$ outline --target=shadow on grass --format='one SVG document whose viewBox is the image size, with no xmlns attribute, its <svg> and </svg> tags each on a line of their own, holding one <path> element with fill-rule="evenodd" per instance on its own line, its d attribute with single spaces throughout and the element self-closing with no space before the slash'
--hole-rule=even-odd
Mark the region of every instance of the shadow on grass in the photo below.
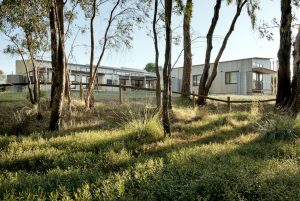
<svg viewBox="0 0 300 201">
<path fill-rule="evenodd" d="M 5 183 L 1 194 L 12 189 L 16 192 L 26 192 L 26 189 L 33 192 L 39 188 L 44 190 L 47 196 L 60 186 L 64 186 L 73 197 L 72 192 L 86 184 L 90 185 L 89 192 L 95 196 L 95 192 L 100 192 L 101 199 L 122 200 L 138 199 L 155 200 L 199 200 L 203 199 L 212 200 L 236 200 L 240 199 L 253 200 L 284 198 L 282 194 L 286 188 L 291 195 L 290 199 L 296 198 L 296 192 L 287 186 L 291 184 L 299 187 L 300 181 L 292 182 L 293 178 L 288 175 L 281 174 L 281 176 L 269 177 L 264 180 L 259 180 L 259 175 L 268 165 L 268 160 L 281 157 L 280 147 L 291 142 L 281 142 L 269 143 L 264 141 L 259 137 L 253 139 L 246 143 L 235 143 L 229 142 L 243 135 L 251 134 L 255 131 L 256 122 L 250 122 L 240 126 L 232 125 L 227 129 L 223 127 L 231 123 L 228 118 L 249 120 L 238 115 L 232 115 L 228 117 L 224 116 L 203 125 L 182 128 L 182 133 L 174 134 L 172 138 L 166 140 L 179 140 L 190 132 L 196 135 L 195 139 L 182 141 L 160 147 L 154 141 L 138 141 L 135 137 L 135 133 L 130 133 L 112 138 L 96 140 L 92 143 L 82 144 L 69 141 L 62 143 L 58 142 L 50 143 L 51 147 L 66 151 L 67 158 L 60 159 L 61 165 L 56 161 L 57 167 L 48 168 L 51 164 L 45 165 L 46 171 L 41 171 L 42 177 L 38 172 L 32 176 L 23 175 L 18 177 L 11 183 Z M 208 146 L 201 145 L 211 145 L 220 146 L 220 150 L 213 150 L 207 153 Z M 153 146 L 155 150 L 145 150 L 144 146 Z M 121 155 L 128 156 L 119 163 Z M 204 134 L 212 129 L 209 135 Z M 276 188 L 271 184 L 279 184 Z M 15 170 L 22 171 L 22 167 Z M 34 182 L 35 186 L 29 186 Z M 110 150 L 112 154 L 107 154 Z M 74 152 L 81 153 L 76 155 Z M 162 160 L 162 164 L 158 161 Z"/>
</svg>

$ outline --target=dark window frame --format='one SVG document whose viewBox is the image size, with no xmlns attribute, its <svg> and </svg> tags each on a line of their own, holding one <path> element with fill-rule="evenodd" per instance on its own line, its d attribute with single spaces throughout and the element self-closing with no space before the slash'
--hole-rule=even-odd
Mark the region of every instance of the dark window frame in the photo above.
<svg viewBox="0 0 300 201">
<path fill-rule="evenodd" d="M 193 75 L 192 78 L 192 85 L 195 86 L 199 86 L 202 74 L 195 74 L 197 75 Z M 198 79 L 199 77 L 199 81 Z"/>
<path fill-rule="evenodd" d="M 236 82 L 231 82 L 231 73 L 237 73 L 240 71 L 228 71 L 230 72 L 225 72 L 225 84 L 238 84 L 238 80 L 237 78 Z M 229 83 L 227 79 L 227 78 L 227 74 L 229 77 Z"/>
</svg>

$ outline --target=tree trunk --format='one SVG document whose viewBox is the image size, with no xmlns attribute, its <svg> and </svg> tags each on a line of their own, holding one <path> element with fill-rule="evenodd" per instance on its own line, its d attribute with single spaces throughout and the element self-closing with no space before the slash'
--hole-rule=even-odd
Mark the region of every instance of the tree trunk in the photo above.
<svg viewBox="0 0 300 201">
<path fill-rule="evenodd" d="M 169 108 L 170 80 L 171 53 L 172 41 L 171 27 L 172 7 L 172 3 L 173 4 L 172 0 L 165 0 L 165 29 L 166 37 L 165 56 L 165 60 L 163 70 L 163 83 L 164 87 L 163 96 L 163 123 L 164 133 L 165 137 L 171 135 L 170 121 L 169 118 Z"/>
<path fill-rule="evenodd" d="M 292 115 L 296 117 L 299 114 L 300 110 L 300 29 L 298 29 L 298 33 L 294 44 L 293 58 L 294 72 L 293 81 L 293 85 L 291 97 L 292 97 L 290 106 L 290 110 L 292 114 Z"/>
<path fill-rule="evenodd" d="M 90 78 L 89 80 L 87 93 L 86 97 L 85 104 L 86 109 L 90 109 L 93 104 L 94 106 L 93 99 L 94 98 L 91 98 L 93 92 L 92 92 L 94 89 L 94 85 L 92 81 L 93 74 L 94 56 L 94 21 L 96 14 L 96 0 L 93 0 L 93 5 L 92 16 L 90 22 L 90 29 L 91 43 L 90 63 L 90 70 L 89 74 Z"/>
<path fill-rule="evenodd" d="M 238 4 L 237 3 L 237 8 L 236 13 L 233 19 L 230 27 L 224 39 L 221 47 L 214 62 L 213 69 L 211 75 L 210 75 L 205 88 L 205 94 L 207 97 L 210 88 L 214 80 L 217 75 L 217 68 L 221 57 L 225 49 L 229 38 L 234 30 L 235 25 L 240 15 L 243 8 L 246 4 L 248 0 L 244 0 L 244 1 Z"/>
<path fill-rule="evenodd" d="M 201 96 L 205 96 L 206 94 L 205 90 L 206 84 L 209 74 L 210 64 L 211 52 L 213 48 L 213 44 L 212 43 L 214 31 L 216 27 L 219 17 L 219 13 L 221 6 L 222 0 L 216 0 L 216 3 L 214 9 L 214 13 L 211 24 L 209 30 L 207 34 L 207 47 L 206 51 L 205 62 L 203 72 L 200 81 L 198 92 L 199 96 L 198 101 L 197 100 L 198 105 L 205 105 L 207 99 L 199 97 Z"/>
<path fill-rule="evenodd" d="M 51 87 L 50 104 L 50 108 L 52 108 L 54 96 L 54 92 L 55 88 L 56 88 L 54 84 L 56 79 L 56 75 L 57 57 L 57 26 L 56 22 L 57 18 L 55 12 L 55 5 L 54 0 L 49 1 L 51 2 L 49 13 L 50 28 L 51 46 L 51 62 L 52 68 Z"/>
<path fill-rule="evenodd" d="M 291 95 L 290 69 L 290 65 L 291 43 L 291 33 L 292 11 L 291 0 L 281 0 L 281 13 L 280 36 L 280 45 L 278 53 L 279 66 L 278 73 L 278 80 L 276 102 L 276 106 L 280 107 L 284 107 L 287 106 L 289 100 Z"/>
<path fill-rule="evenodd" d="M 184 42 L 183 40 L 184 56 L 183 74 L 182 77 L 182 86 L 181 90 L 182 94 L 182 97 L 189 98 L 190 94 L 191 80 L 192 60 L 191 44 L 190 27 L 191 20 L 192 14 L 193 1 L 191 0 L 187 0 L 185 9 L 184 14 L 183 32 L 183 36 Z"/>
<path fill-rule="evenodd" d="M 160 80 L 159 63 L 159 54 L 158 43 L 158 39 L 156 27 L 157 20 L 158 4 L 158 0 L 155 0 L 154 11 L 154 15 L 152 25 L 153 25 L 152 29 L 153 27 L 154 44 L 155 48 L 155 69 L 157 81 L 156 82 L 156 102 L 157 108 L 160 108 L 161 104 L 161 84 Z"/>
<path fill-rule="evenodd" d="M 65 75 L 66 71 L 65 64 L 65 43 L 64 20 L 64 1 L 62 0 L 55 0 L 56 5 L 54 8 L 56 11 L 57 15 L 57 19 L 56 21 L 58 26 L 57 32 L 58 37 L 57 60 L 57 65 L 54 72 L 56 74 L 53 85 L 55 88 L 54 90 L 52 106 L 51 111 L 50 124 L 49 129 L 52 130 L 60 130 L 61 128 L 61 121 L 63 104 L 65 87 L 65 81 L 66 77 Z M 54 0 L 52 0 L 52 4 L 53 2 Z M 52 39 L 51 42 L 53 42 Z"/>
<path fill-rule="evenodd" d="M 71 96 L 71 88 L 70 73 L 68 69 L 67 68 L 67 61 L 65 58 L 66 64 L 65 63 L 66 69 L 66 76 L 65 97 L 67 98 L 68 110 L 68 119 L 70 120 L 72 115 L 72 111 L 71 104 L 72 103 L 71 99 L 72 101 Z"/>
<path fill-rule="evenodd" d="M 94 95 L 93 89 L 94 91 L 94 84 L 97 74 L 98 67 L 99 67 L 103 57 L 106 50 L 106 48 L 109 38 L 108 36 L 110 28 L 114 19 L 115 19 L 114 13 L 120 4 L 121 2 L 121 0 L 117 0 L 114 5 L 110 13 L 110 17 L 109 17 L 107 26 L 105 31 L 103 44 L 99 59 L 94 69 L 92 68 L 94 67 L 92 63 L 93 63 L 94 53 L 94 39 L 93 20 L 93 16 L 91 19 L 91 56 L 90 60 L 91 64 L 90 73 L 90 78 L 87 91 L 86 94 L 85 105 L 86 103 L 86 109 L 89 109 L 91 105 L 93 105 L 95 104 L 90 102 L 94 100 L 94 97 L 90 97 Z M 93 5 L 94 14 L 96 14 L 96 0 L 94 0 Z"/>
</svg>

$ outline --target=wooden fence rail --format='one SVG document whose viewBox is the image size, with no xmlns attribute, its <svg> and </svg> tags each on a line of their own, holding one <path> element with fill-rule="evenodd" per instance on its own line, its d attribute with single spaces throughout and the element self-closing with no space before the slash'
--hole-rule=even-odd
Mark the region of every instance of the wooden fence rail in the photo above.
<svg viewBox="0 0 300 201">
<path fill-rule="evenodd" d="M 190 94 L 192 96 L 193 106 L 195 109 L 196 105 L 196 98 L 194 97 L 201 97 L 206 99 L 225 103 L 227 104 L 227 108 L 230 113 L 231 109 L 231 104 L 235 104 L 256 103 L 263 103 L 276 101 L 276 99 L 258 100 L 231 100 L 230 96 L 227 97 L 227 100 L 220 99 L 207 96 L 202 96 L 197 94 L 196 95 L 194 91 Z M 131 86 L 119 85 L 99 84 L 95 84 L 95 86 L 110 87 L 120 88 L 119 89 L 119 100 L 122 105 L 123 99 L 123 90 L 125 89 L 129 89 L 145 91 L 151 91 L 155 92 L 156 90 L 157 89 L 150 88 L 146 88 Z M 74 82 L 73 81 L 71 85 L 79 85 L 80 87 L 80 97 L 82 100 L 83 96 L 83 85 L 88 85 L 88 83 Z M 28 84 L 26 83 L 9 83 L 7 84 L 0 84 L 0 87 L 15 86 L 25 86 Z M 46 85 L 51 85 L 51 82 L 42 82 L 39 84 Z M 173 94 L 177 94 L 181 95 L 183 93 L 176 91 L 172 91 Z"/>
</svg>

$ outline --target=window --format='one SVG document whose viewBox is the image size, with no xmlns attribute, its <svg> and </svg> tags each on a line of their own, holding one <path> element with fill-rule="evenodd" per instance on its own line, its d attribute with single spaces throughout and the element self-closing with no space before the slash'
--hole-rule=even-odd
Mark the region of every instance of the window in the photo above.
<svg viewBox="0 0 300 201">
<path fill-rule="evenodd" d="M 237 81 L 238 71 L 233 71 L 235 72 L 225 72 L 225 84 L 237 84 Z"/>
<path fill-rule="evenodd" d="M 112 79 L 107 79 L 107 85 L 112 85 Z"/>
<path fill-rule="evenodd" d="M 200 80 L 202 75 L 200 74 L 198 75 L 193 75 L 193 86 L 199 86 Z"/>
</svg>

